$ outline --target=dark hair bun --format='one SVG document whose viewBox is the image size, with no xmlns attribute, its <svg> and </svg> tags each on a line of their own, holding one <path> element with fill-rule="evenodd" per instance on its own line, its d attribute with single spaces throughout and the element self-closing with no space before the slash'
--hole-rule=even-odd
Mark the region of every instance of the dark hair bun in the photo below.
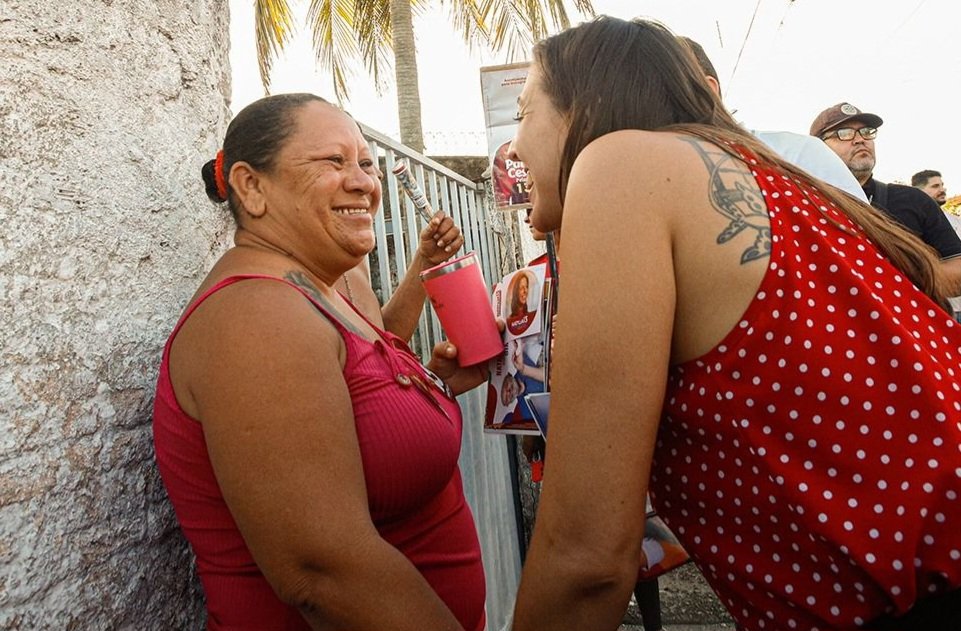
<svg viewBox="0 0 961 631">
<path fill-rule="evenodd" d="M 215 160 L 210 160 L 202 166 L 201 173 L 204 183 L 207 196 L 213 201 L 217 203 L 222 203 L 228 201 L 219 194 L 215 175 Z"/>
</svg>

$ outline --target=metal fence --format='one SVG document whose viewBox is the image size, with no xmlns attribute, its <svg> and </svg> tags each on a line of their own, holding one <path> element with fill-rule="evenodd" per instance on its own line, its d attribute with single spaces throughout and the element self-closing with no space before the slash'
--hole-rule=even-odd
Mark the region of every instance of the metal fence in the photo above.
<svg viewBox="0 0 961 631">
<path fill-rule="evenodd" d="M 375 218 L 376 249 L 370 256 L 371 282 L 383 305 L 390 298 L 418 246 L 421 224 L 413 205 L 390 174 L 398 158 L 407 158 L 413 175 L 421 185 L 435 210 L 445 210 L 463 231 L 465 242 L 463 252 L 475 251 L 488 287 L 518 264 L 512 226 L 513 216 L 494 212 L 488 187 L 470 181 L 447 168 L 366 126 L 361 125 L 372 155 L 381 163 L 385 173 L 383 202 Z M 457 397 L 465 419 L 460 463 L 466 496 L 476 519 L 487 578 L 488 631 L 497 631 L 507 626 L 518 585 L 521 564 L 516 512 L 508 445 L 504 436 L 482 433 L 487 390 L 483 387 Z M 427 362 L 433 345 L 444 338 L 438 319 L 428 302 L 410 346 Z"/>
</svg>

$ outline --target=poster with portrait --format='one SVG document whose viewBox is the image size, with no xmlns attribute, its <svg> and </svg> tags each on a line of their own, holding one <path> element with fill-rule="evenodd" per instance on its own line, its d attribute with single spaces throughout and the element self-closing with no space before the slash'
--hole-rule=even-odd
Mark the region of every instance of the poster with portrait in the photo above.
<svg viewBox="0 0 961 631">
<path fill-rule="evenodd" d="M 529 207 L 527 170 L 522 161 L 512 160 L 509 156 L 509 147 L 517 129 L 517 101 L 527 77 L 529 62 L 480 68 L 482 90 L 495 208 L 499 210 L 511 210 Z"/>
<path fill-rule="evenodd" d="M 534 415 L 524 399 L 529 394 L 545 392 L 547 343 L 545 334 L 549 329 L 543 321 L 547 316 L 544 305 L 546 265 L 542 264 L 522 268 L 505 276 L 496 284 L 492 293 L 492 307 L 495 313 L 506 321 L 505 344 L 502 354 L 491 361 L 484 431 L 535 435 L 539 433 Z"/>
<path fill-rule="evenodd" d="M 524 337 L 539 335 L 542 329 L 542 312 L 546 271 L 546 263 L 533 266 L 525 267 L 507 275 L 502 279 L 503 295 L 500 312 L 496 315 L 504 319 L 506 326 L 505 334 L 509 341 Z"/>
<path fill-rule="evenodd" d="M 654 579 L 690 561 L 689 555 L 663 520 L 658 516 L 651 503 L 649 494 L 646 498 L 646 508 L 645 527 L 637 579 L 638 581 Z"/>
</svg>

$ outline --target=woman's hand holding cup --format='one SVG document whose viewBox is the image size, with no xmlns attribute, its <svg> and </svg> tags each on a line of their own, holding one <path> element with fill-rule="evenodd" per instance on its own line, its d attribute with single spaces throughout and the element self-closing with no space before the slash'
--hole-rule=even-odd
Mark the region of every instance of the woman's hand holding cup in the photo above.
<svg viewBox="0 0 961 631">
<path fill-rule="evenodd" d="M 426 367 L 444 381 L 455 395 L 468 391 L 484 383 L 488 380 L 490 373 L 488 359 L 473 365 L 462 367 L 457 362 L 457 347 L 452 343 L 446 340 L 436 344 L 433 348 L 431 358 Z M 497 327 L 502 334 L 506 325 L 503 319 L 497 317 Z"/>
</svg>

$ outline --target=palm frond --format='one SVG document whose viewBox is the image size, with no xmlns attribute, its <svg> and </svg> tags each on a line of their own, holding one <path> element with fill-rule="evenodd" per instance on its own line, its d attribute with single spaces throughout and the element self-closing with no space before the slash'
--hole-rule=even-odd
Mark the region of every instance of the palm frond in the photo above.
<svg viewBox="0 0 961 631">
<path fill-rule="evenodd" d="M 592 5 L 591 0 L 574 0 L 574 5 L 576 10 L 580 13 L 584 15 L 593 17 L 595 15 L 595 11 Z M 795 0 L 791 0 L 792 2 Z"/>
<path fill-rule="evenodd" d="M 255 36 L 257 51 L 259 73 L 265 93 L 269 93 L 270 81 L 270 72 L 274 60 L 280 53 L 291 38 L 294 31 L 294 24 L 291 10 L 286 0 L 255 0 Z"/>
<path fill-rule="evenodd" d="M 355 8 L 354 27 L 355 35 L 361 58 L 366 68 L 374 80 L 375 86 L 379 94 L 386 87 L 386 83 L 382 76 L 383 69 L 391 66 L 393 58 L 392 44 L 393 40 L 390 21 L 390 0 L 366 0 L 357 3 Z"/>
<path fill-rule="evenodd" d="M 484 0 L 483 9 L 489 35 L 489 43 L 492 49 L 496 51 L 503 50 L 506 46 L 509 61 L 516 60 L 519 51 L 529 50 L 535 40 L 532 33 L 535 26 L 517 3 L 506 0 Z"/>
<path fill-rule="evenodd" d="M 483 0 L 480 4 L 475 0 L 454 0 L 449 3 L 449 13 L 454 29 L 462 34 L 465 42 L 471 49 L 476 44 L 487 44 L 490 40 L 490 34 L 485 18 L 484 6 L 487 0 Z M 441 5 L 445 4 L 442 0 Z"/>
<path fill-rule="evenodd" d="M 488 28 L 491 46 L 495 50 L 507 49 L 509 58 L 513 60 L 520 51 L 525 58 L 532 44 L 558 30 L 571 26 L 564 0 L 483 0 L 481 10 Z M 591 0 L 575 0 L 575 8 L 581 13 L 589 17 L 595 15 Z"/>
<path fill-rule="evenodd" d="M 350 60 L 358 57 L 358 50 L 354 32 L 355 0 L 311 0 L 308 10 L 307 21 L 311 31 L 313 47 L 316 58 L 321 67 L 331 70 L 336 98 L 341 102 L 349 96 L 348 80 Z"/>
<path fill-rule="evenodd" d="M 547 3 L 552 23 L 559 26 L 562 29 L 568 28 L 570 24 L 566 9 L 563 2 L 558 2 L 556 3 L 551 2 Z M 529 6 L 535 4 L 536 0 L 529 0 L 528 4 Z"/>
<path fill-rule="evenodd" d="M 417 16 L 422 15 L 426 11 L 432 6 L 431 0 L 410 0 L 409 4 L 410 3 L 413 15 Z M 439 2 L 443 7 L 443 0 Z"/>
</svg>

